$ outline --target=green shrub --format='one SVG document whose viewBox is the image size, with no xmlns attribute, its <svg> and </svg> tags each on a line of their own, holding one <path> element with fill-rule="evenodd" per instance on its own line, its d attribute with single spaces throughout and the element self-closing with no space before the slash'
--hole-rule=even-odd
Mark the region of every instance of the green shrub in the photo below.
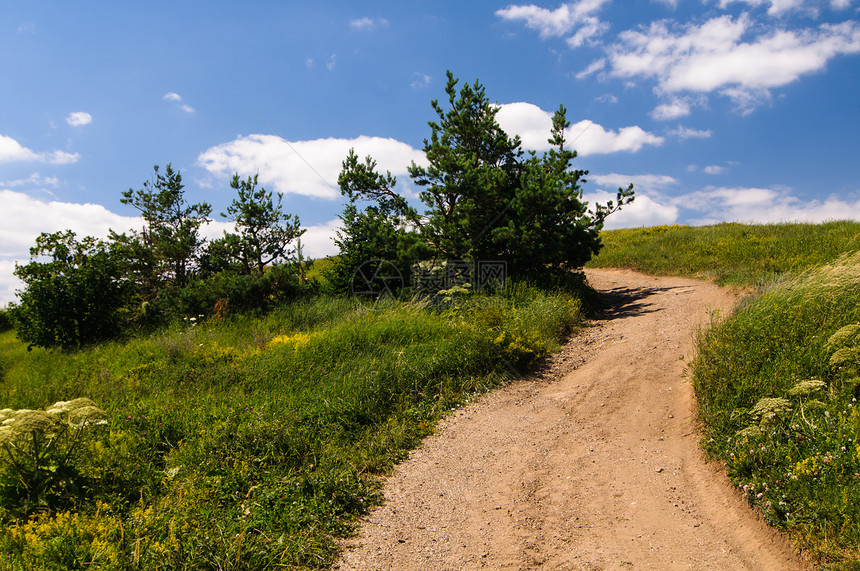
<svg viewBox="0 0 860 571">
<path fill-rule="evenodd" d="M 8 309 L 4 308 L 0 308 L 0 333 L 4 333 L 13 329 L 13 325 Z"/>
</svg>

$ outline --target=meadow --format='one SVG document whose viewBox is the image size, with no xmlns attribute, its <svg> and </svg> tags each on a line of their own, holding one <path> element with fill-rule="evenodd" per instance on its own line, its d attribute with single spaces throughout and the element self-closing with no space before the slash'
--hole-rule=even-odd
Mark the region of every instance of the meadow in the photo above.
<svg viewBox="0 0 860 571">
<path fill-rule="evenodd" d="M 715 281 L 722 285 L 761 286 L 786 272 L 801 270 L 830 261 L 845 252 L 860 249 L 860 223 L 848 221 L 836 221 L 823 224 L 766 224 L 756 225 L 732 223 L 696 227 L 677 225 L 607 231 L 601 234 L 604 249 L 586 266 L 599 267 L 624 267 L 658 275 L 684 275 Z"/>
<path fill-rule="evenodd" d="M 753 507 L 761 512 L 770 524 L 786 532 L 827 569 L 860 569 L 860 288 L 860 223 L 835 222 L 821 225 L 800 224 L 756 225 L 724 224 L 707 227 L 660 227 L 604 233 L 606 248 L 593 264 L 633 268 L 661 274 L 687 274 L 738 286 L 748 293 L 734 314 L 716 320 L 698 339 L 698 355 L 688 370 L 698 401 L 698 412 L 703 428 L 703 447 L 711 457 L 723 463 L 732 481 Z"/>
<path fill-rule="evenodd" d="M 0 569 L 293 569 L 326 567 L 337 554 L 337 539 L 352 534 L 357 518 L 380 500 L 379 479 L 434 427 L 439 418 L 481 393 L 531 369 L 538 360 L 555 350 L 582 319 L 581 302 L 574 292 L 513 283 L 499 293 L 447 298 L 436 304 L 420 300 L 378 302 L 369 307 L 351 299 L 321 296 L 293 301 L 265 315 L 185 320 L 167 329 L 70 352 L 28 348 L 9 331 L 0 334 L 0 464 Z"/>
</svg>

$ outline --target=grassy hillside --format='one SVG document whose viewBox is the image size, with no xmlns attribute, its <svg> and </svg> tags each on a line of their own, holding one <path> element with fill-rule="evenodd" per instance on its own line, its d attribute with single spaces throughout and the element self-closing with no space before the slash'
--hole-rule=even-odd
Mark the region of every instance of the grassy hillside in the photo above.
<svg viewBox="0 0 860 571">
<path fill-rule="evenodd" d="M 721 284 L 753 285 L 761 284 L 784 272 L 801 270 L 833 260 L 842 253 L 860 249 L 860 222 L 839 221 L 822 224 L 786 224 L 754 225 L 727 223 L 712 226 L 694 227 L 676 225 L 607 231 L 601 234 L 604 246 L 600 254 L 590 263 L 589 267 L 624 267 L 661 275 L 688 275 L 716 281 Z"/>
<path fill-rule="evenodd" d="M 573 294 L 544 292 L 525 285 L 514 285 L 498 296 L 477 296 L 439 309 L 419 303 L 396 303 L 371 309 L 343 299 L 322 298 L 290 304 L 262 319 L 241 318 L 201 322 L 190 320 L 157 334 L 70 353 L 28 349 L 9 332 L 0 334 L 0 405 L 0 449 L 0 569 L 260 569 L 321 567 L 331 562 L 336 551 L 334 539 L 349 534 L 357 517 L 378 500 L 377 479 L 429 432 L 440 417 L 474 395 L 508 379 L 557 347 L 561 338 L 580 321 L 580 302 Z M 73 409 L 69 401 L 83 396 L 91 400 L 84 409 Z"/>
<path fill-rule="evenodd" d="M 821 225 L 797 224 L 763 225 L 722 224 L 708 227 L 661 227 L 605 232 L 605 249 L 594 262 L 595 266 L 627 267 L 660 274 L 683 274 L 716 280 L 721 283 L 753 286 L 756 293 L 743 301 L 738 310 L 699 336 L 699 353 L 690 371 L 705 432 L 704 448 L 714 458 L 724 462 L 731 478 L 749 501 L 773 525 L 788 532 L 805 549 L 833 568 L 860 568 L 860 378 L 860 223 L 835 222 Z"/>
</svg>

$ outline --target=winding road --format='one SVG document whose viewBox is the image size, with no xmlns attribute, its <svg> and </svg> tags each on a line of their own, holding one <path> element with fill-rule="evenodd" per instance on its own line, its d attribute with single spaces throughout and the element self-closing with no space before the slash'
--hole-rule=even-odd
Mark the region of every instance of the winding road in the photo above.
<svg viewBox="0 0 860 571">
<path fill-rule="evenodd" d="M 359 536 L 346 542 L 336 570 L 431 570 L 502 569 L 506 570 L 641 569 L 804 569 L 806 564 L 796 556 L 790 542 L 764 524 L 729 483 L 719 465 L 707 462 L 699 449 L 692 388 L 684 373 L 693 354 L 696 331 L 707 326 L 713 313 L 729 311 L 737 300 L 733 293 L 714 284 L 682 278 L 658 278 L 622 270 L 588 270 L 589 281 L 600 292 L 607 309 L 589 327 L 576 334 L 541 374 L 514 382 L 457 411 L 440 424 L 438 430 L 398 466 L 383 488 L 386 502 L 363 520 Z"/>
</svg>

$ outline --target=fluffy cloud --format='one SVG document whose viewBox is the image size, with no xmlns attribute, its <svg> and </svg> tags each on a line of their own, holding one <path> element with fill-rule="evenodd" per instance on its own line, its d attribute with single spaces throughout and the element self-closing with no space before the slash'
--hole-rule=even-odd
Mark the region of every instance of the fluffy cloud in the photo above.
<svg viewBox="0 0 860 571">
<path fill-rule="evenodd" d="M 63 151 L 41 152 L 36 152 L 23 146 L 13 138 L 0 134 L 0 163 L 5 162 L 38 162 L 59 165 L 74 163 L 79 160 L 80 155 L 76 153 L 68 153 Z"/>
<path fill-rule="evenodd" d="M 563 4 L 555 10 L 550 10 L 533 5 L 512 5 L 496 12 L 497 17 L 510 21 L 524 21 L 527 27 L 538 31 L 541 38 L 553 37 L 565 35 L 578 26 L 592 19 L 592 14 L 600 9 L 608 0 L 581 0 L 577 2 Z"/>
<path fill-rule="evenodd" d="M 336 254 L 338 253 L 338 249 L 333 241 L 336 231 L 341 228 L 341 220 L 337 218 L 326 223 L 308 227 L 306 232 L 302 235 L 301 240 L 304 256 L 310 258 L 314 259 Z"/>
<path fill-rule="evenodd" d="M 522 21 L 530 29 L 536 30 L 541 38 L 564 36 L 575 30 L 573 34 L 566 41 L 570 47 L 575 48 L 602 34 L 608 29 L 608 25 L 594 16 L 608 0 L 579 0 L 578 2 L 566 3 L 554 10 L 550 10 L 534 5 L 512 5 L 497 11 L 496 15 L 504 20 L 511 21 Z"/>
<path fill-rule="evenodd" d="M 604 226 L 605 229 L 632 228 L 676 223 L 680 211 L 677 206 L 656 199 L 646 194 L 637 194 L 634 202 L 608 217 Z M 598 191 L 585 194 L 583 198 L 591 204 L 604 203 L 611 200 L 615 201 L 615 192 Z"/>
<path fill-rule="evenodd" d="M 81 126 L 86 125 L 92 122 L 92 116 L 86 112 L 80 111 L 70 113 L 66 118 L 67 123 L 72 126 Z"/>
<path fill-rule="evenodd" d="M 106 239 L 109 228 L 119 232 L 141 227 L 142 223 L 139 218 L 123 216 L 111 212 L 102 206 L 94 204 L 79 204 L 54 201 L 43 201 L 19 192 L 0 188 L 0 201 L 4 208 L 4 223 L 0 228 L 0 306 L 13 301 L 15 289 L 21 288 L 21 284 L 13 275 L 15 261 L 26 263 L 29 259 L 29 249 L 33 246 L 38 235 L 43 232 L 53 232 L 69 229 L 74 231 L 80 236 L 90 235 Z"/>
<path fill-rule="evenodd" d="M 746 39 L 748 35 L 756 33 L 756 28 L 748 14 L 735 19 L 727 15 L 710 19 L 702 25 L 672 26 L 666 21 L 653 22 L 649 27 L 621 32 L 618 45 L 609 48 L 610 74 L 622 78 L 655 78 L 662 93 L 692 92 L 706 93 L 716 91 L 731 98 L 742 108 L 748 109 L 769 96 L 769 90 L 793 82 L 803 75 L 823 69 L 829 60 L 839 55 L 860 52 L 860 22 L 848 21 L 837 24 L 823 24 L 817 28 L 790 30 L 774 30 Z"/>
<path fill-rule="evenodd" d="M 616 131 L 608 130 L 596 123 L 584 120 L 570 126 L 566 131 L 566 136 L 569 146 L 577 150 L 579 155 L 602 154 L 617 152 L 636 152 L 646 145 L 657 146 L 663 143 L 664 139 L 643 130 L 637 126 L 625 127 Z M 538 151 L 550 149 L 548 141 L 552 124 L 552 113 L 543 110 L 539 107 L 529 103 L 519 102 L 510 104 L 501 105 L 497 117 L 498 122 L 505 131 L 512 135 L 520 135 L 524 147 Z"/>
<path fill-rule="evenodd" d="M 83 204 L 40 200 L 20 192 L 4 189 L 0 191 L 0 201 L 4 206 L 4 218 L 6 222 L 0 228 L 0 257 L 16 257 L 26 255 L 38 235 L 42 232 L 53 232 L 67 229 L 71 229 L 81 236 L 90 235 L 106 239 L 109 228 L 120 232 L 141 226 L 140 218 L 118 215 L 97 204 Z"/>
<path fill-rule="evenodd" d="M 650 113 L 651 117 L 657 120 L 666 120 L 673 119 L 689 115 L 691 111 L 689 103 L 681 99 L 674 99 L 671 103 L 659 105 Z"/>
<path fill-rule="evenodd" d="M 768 188 L 746 187 L 709 187 L 709 188 L 678 198 L 690 211 L 689 222 L 693 224 L 708 224 L 726 221 L 769 223 L 788 222 L 808 222 L 817 223 L 833 220 L 860 220 L 860 198 L 847 199 L 832 195 L 824 199 L 803 200 L 792 193 L 791 189 L 780 187 Z"/>
<path fill-rule="evenodd" d="M 334 199 L 341 195 L 337 187 L 337 179 L 349 149 L 353 147 L 359 157 L 372 156 L 378 163 L 378 170 L 382 172 L 389 170 L 396 176 L 406 175 L 410 163 L 427 164 L 423 153 L 404 143 L 388 138 L 362 136 L 355 139 L 339 139 L 333 138 L 292 142 L 270 135 L 252 134 L 205 150 L 198 158 L 198 163 L 215 176 L 224 176 L 237 172 L 244 176 L 258 174 L 260 182 L 279 192 Z"/>
</svg>

